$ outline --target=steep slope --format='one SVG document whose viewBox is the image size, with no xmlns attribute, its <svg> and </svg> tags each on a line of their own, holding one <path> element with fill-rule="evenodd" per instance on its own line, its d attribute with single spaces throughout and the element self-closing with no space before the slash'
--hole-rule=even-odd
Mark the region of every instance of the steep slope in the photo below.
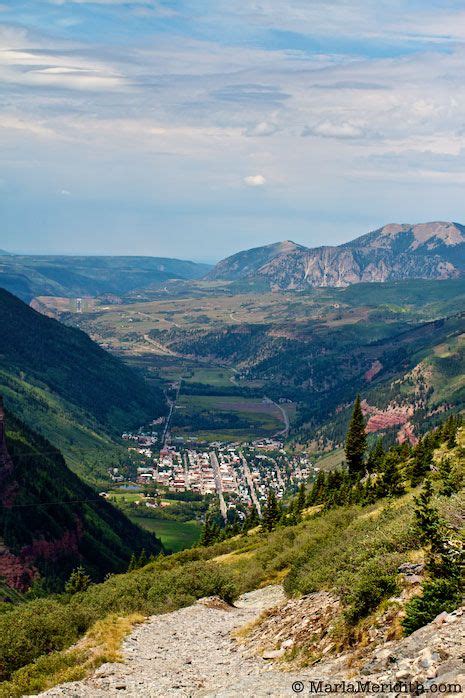
<svg viewBox="0 0 465 698">
<path fill-rule="evenodd" d="M 282 243 L 239 253 L 222 261 L 208 274 L 206 278 L 233 280 L 243 278 L 258 277 L 266 280 L 273 286 L 280 288 L 303 288 L 307 286 L 332 287 L 342 287 L 357 283 L 420 278 L 429 279 L 441 279 L 458 277 L 465 272 L 465 227 L 457 223 L 434 222 L 415 225 L 406 225 L 391 224 L 342 245 L 334 247 L 326 246 L 310 249 L 290 243 Z"/>
<path fill-rule="evenodd" d="M 0 369 L 0 390 L 5 397 L 8 408 L 50 440 L 65 453 L 82 473 L 89 449 L 99 453 L 101 462 L 112 440 L 128 428 L 138 426 L 163 414 L 166 405 L 161 390 L 150 386 L 137 374 L 116 358 L 103 350 L 84 333 L 38 313 L 7 291 L 0 289 L 0 354 L 2 358 Z"/>
<path fill-rule="evenodd" d="M 270 265 L 273 269 L 281 266 L 285 266 L 289 260 L 295 260 L 296 265 L 302 255 L 308 251 L 306 248 L 291 241 L 284 241 L 265 246 L 239 252 L 221 261 L 207 274 L 207 278 L 214 280 L 217 279 L 234 280 L 257 275 L 263 275 Z"/>
<path fill-rule="evenodd" d="M 95 296 L 108 293 L 121 294 L 140 288 L 149 288 L 171 279 L 196 279 L 201 277 L 210 269 L 209 265 L 168 258 L 148 257 L 126 257 L 28 256 L 10 255 L 2 257 L 0 252 L 0 285 L 28 302 L 36 296 L 49 295 L 65 297 L 88 296 Z"/>
<path fill-rule="evenodd" d="M 5 425 L 3 405 L 0 397 L 0 576 L 13 588 L 24 591 L 35 581 L 41 578 L 52 588 L 68 577 L 72 569 L 82 562 L 94 579 L 102 579 L 106 573 L 124 571 L 133 552 L 143 548 L 157 554 L 162 548 L 160 541 L 131 523 L 125 516 L 102 498 L 68 469 L 60 453 L 52 445 L 8 413 Z"/>
</svg>

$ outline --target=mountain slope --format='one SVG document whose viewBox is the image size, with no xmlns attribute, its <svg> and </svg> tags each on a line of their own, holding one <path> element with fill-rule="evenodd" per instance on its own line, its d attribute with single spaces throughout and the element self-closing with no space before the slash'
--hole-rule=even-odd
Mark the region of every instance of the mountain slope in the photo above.
<svg viewBox="0 0 465 698">
<path fill-rule="evenodd" d="M 165 400 L 161 390 L 148 385 L 141 377 L 115 357 L 104 351 L 84 333 L 38 313 L 7 291 L 0 289 L 0 354 L 2 358 L 0 366 L 0 390 L 5 397 L 7 406 L 25 422 L 48 438 L 68 456 L 73 464 L 83 473 L 88 450 L 100 451 L 99 461 L 102 461 L 113 440 L 129 427 L 137 427 L 163 414 L 165 407 Z"/>
<path fill-rule="evenodd" d="M 271 286 L 290 289 L 309 286 L 332 287 L 343 287 L 355 283 L 421 278 L 428 279 L 456 278 L 465 272 L 465 227 L 457 223 L 434 222 L 415 225 L 390 224 L 347 243 L 336 247 L 326 246 L 310 249 L 290 243 L 281 243 L 239 253 L 222 261 L 208 273 L 207 278 L 232 280 L 255 277 L 267 280 Z"/>
<path fill-rule="evenodd" d="M 143 548 L 157 554 L 162 548 L 160 541 L 131 523 L 125 516 L 97 494 L 68 469 L 59 451 L 11 415 L 7 414 L 5 426 L 3 409 L 0 397 L 0 535 L 2 543 L 0 547 L 0 574 L 11 587 L 25 591 L 36 579 L 45 578 L 47 584 L 53 586 L 68 577 L 72 569 L 82 562 L 95 579 L 102 579 L 106 573 L 124 571 L 133 552 Z"/>
<path fill-rule="evenodd" d="M 207 278 L 212 279 L 218 279 L 235 280 L 241 278 L 258 275 L 262 275 L 269 265 L 276 266 L 286 264 L 288 259 L 293 259 L 298 260 L 300 256 L 308 251 L 306 248 L 291 241 L 285 241 L 261 247 L 255 248 L 237 253 L 221 261 L 207 274 Z"/>
<path fill-rule="evenodd" d="M 115 294 L 123 294 L 136 289 L 147 288 L 160 284 L 170 279 L 196 279 L 201 277 L 210 269 L 209 265 L 168 258 L 149 257 L 45 256 L 33 256 L 5 255 L 0 260 L 0 285 L 14 293 L 27 302 L 36 296 L 47 295 L 64 297 L 95 296 L 108 293 Z"/>
</svg>

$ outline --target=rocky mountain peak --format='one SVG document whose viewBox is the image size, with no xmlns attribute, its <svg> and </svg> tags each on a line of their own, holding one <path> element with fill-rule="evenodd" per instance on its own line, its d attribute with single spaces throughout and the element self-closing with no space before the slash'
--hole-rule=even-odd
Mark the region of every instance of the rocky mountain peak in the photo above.
<svg viewBox="0 0 465 698">
<path fill-rule="evenodd" d="M 268 281 L 273 288 L 296 289 L 307 286 L 340 287 L 362 282 L 377 282 L 415 278 L 436 279 L 453 278 L 465 273 L 465 226 L 452 222 L 439 221 L 419 224 L 389 224 L 347 243 L 337 246 L 323 246 L 311 249 L 288 240 L 241 252 L 223 260 L 208 274 L 207 278 L 234 280 L 244 278 L 255 278 Z"/>
<path fill-rule="evenodd" d="M 366 237 L 371 237 L 370 242 L 373 247 L 383 247 L 392 243 L 393 240 L 407 236 L 411 238 L 410 249 L 415 250 L 425 245 L 431 250 L 440 245 L 451 246 L 459 245 L 465 243 L 465 228 L 459 224 L 451 222 L 439 221 L 412 225 L 408 224 L 389 224 L 374 232 L 353 242 L 361 244 Z"/>
</svg>

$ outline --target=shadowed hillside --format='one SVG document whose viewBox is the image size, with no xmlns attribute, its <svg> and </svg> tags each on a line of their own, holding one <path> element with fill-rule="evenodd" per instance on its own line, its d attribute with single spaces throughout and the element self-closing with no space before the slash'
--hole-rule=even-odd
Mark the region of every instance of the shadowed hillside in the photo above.
<svg viewBox="0 0 465 698">
<path fill-rule="evenodd" d="M 45 588 L 58 588 L 80 562 L 94 579 L 102 579 L 106 573 L 125 571 L 133 552 L 145 548 L 148 553 L 158 553 L 162 548 L 161 543 L 152 535 L 140 529 L 68 469 L 60 452 L 45 440 L 8 413 L 4 424 L 4 413 L 0 398 L 0 537 L 3 543 L 0 553 L 0 575 L 12 588 L 24 591 L 41 580 Z"/>
<path fill-rule="evenodd" d="M 147 384 L 142 378 L 119 360 L 102 349 L 81 331 L 64 325 L 38 313 L 7 291 L 0 289 L 0 324 L 3 330 L 0 334 L 0 385 L 7 407 L 64 451 L 78 467 L 83 458 L 80 449 L 87 451 L 99 449 L 103 452 L 126 428 L 136 427 L 161 415 L 165 408 L 164 396 L 160 390 Z"/>
</svg>

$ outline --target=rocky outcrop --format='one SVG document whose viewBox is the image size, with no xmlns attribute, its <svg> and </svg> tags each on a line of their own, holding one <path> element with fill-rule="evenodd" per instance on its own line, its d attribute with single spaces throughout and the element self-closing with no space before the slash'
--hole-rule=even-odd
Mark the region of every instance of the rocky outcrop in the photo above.
<svg viewBox="0 0 465 698">
<path fill-rule="evenodd" d="M 222 261 L 206 276 L 210 279 L 225 279 L 256 278 L 268 281 L 272 287 L 290 289 L 303 288 L 308 285 L 318 287 L 343 287 L 360 282 L 380 282 L 415 278 L 434 279 L 456 278 L 465 272 L 465 227 L 457 223 L 436 222 L 416 225 L 400 224 L 391 224 L 337 247 L 324 246 L 312 249 L 287 241 L 238 253 Z"/>
</svg>

